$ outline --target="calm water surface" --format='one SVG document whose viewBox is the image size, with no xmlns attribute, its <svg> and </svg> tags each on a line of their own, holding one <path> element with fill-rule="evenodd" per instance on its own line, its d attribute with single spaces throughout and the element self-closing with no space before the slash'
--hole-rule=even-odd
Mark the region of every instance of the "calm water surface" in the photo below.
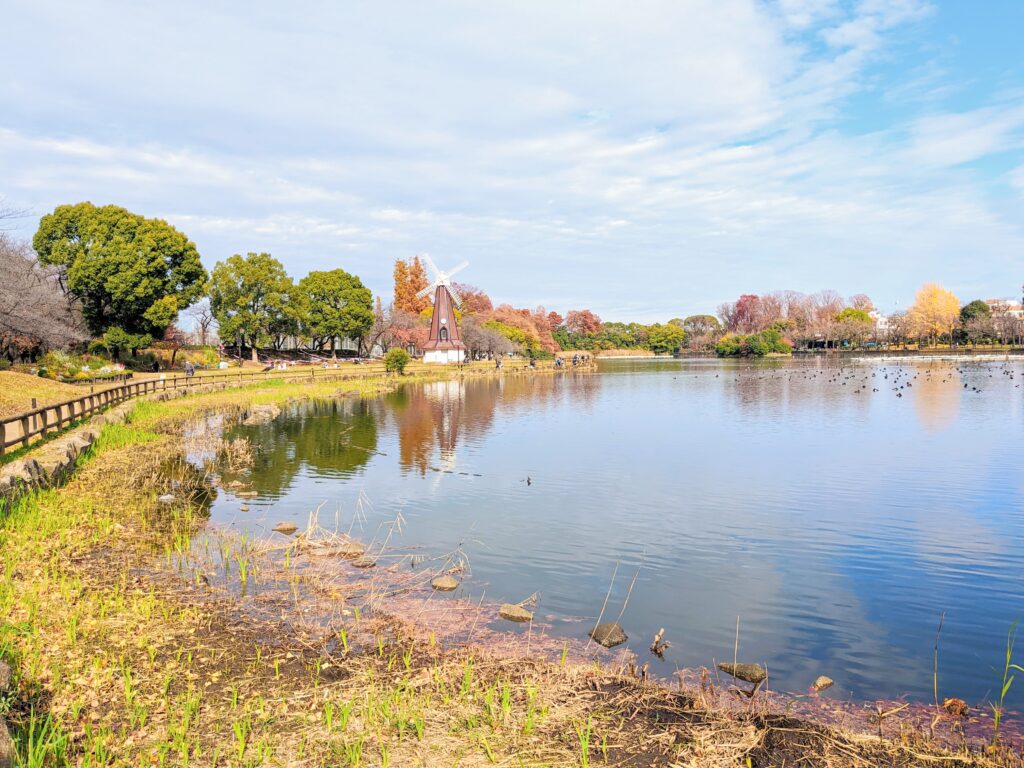
<svg viewBox="0 0 1024 768">
<path fill-rule="evenodd" d="M 361 491 L 374 503 L 364 538 L 400 511 L 408 523 L 396 544 L 432 556 L 464 546 L 474 570 L 462 593 L 495 601 L 518 601 L 536 591 L 542 596 L 538 610 L 556 633 L 584 638 L 620 563 L 608 614 L 615 619 L 636 569 L 640 573 L 622 620 L 631 647 L 663 673 L 731 658 L 738 616 L 741 659 L 768 663 L 776 689 L 803 691 L 819 673 L 837 680 L 832 696 L 932 698 L 932 646 L 940 614 L 946 615 L 941 644 L 941 693 L 980 702 L 995 696 L 1008 629 L 1024 612 L 1024 363 L 1020 361 L 827 363 L 823 362 L 628 361 L 603 363 L 598 373 L 525 376 L 414 386 L 378 400 L 297 405 L 269 425 L 234 429 L 262 447 L 251 477 L 261 496 L 242 514 L 237 500 L 224 493 L 213 505 L 214 521 L 262 533 L 283 519 L 304 526 L 310 510 L 325 501 L 325 517 L 339 510 L 346 528 Z M 661 626 L 673 644 L 664 662 L 656 662 L 646 649 Z M 1024 703 L 1020 685 L 1010 705 Z"/>
</svg>

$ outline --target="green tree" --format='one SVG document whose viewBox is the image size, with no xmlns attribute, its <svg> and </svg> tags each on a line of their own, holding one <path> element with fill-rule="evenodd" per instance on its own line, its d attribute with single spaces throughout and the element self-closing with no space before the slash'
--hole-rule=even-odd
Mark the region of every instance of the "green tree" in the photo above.
<svg viewBox="0 0 1024 768">
<path fill-rule="evenodd" d="M 253 362 L 258 361 L 257 348 L 272 335 L 288 325 L 297 308 L 295 286 L 279 261 L 266 253 L 249 253 L 245 258 L 237 254 L 215 265 L 210 278 L 209 289 L 211 309 L 218 322 L 221 339 L 233 339 L 239 347 L 247 343 L 251 348 Z"/>
<path fill-rule="evenodd" d="M 874 323 L 869 313 L 865 310 L 848 307 L 839 312 L 836 316 L 837 323 L 847 322 Z"/>
<path fill-rule="evenodd" d="M 101 337 L 90 344 L 91 349 L 104 351 L 116 360 L 120 361 L 122 351 L 133 351 L 146 346 L 152 343 L 152 336 L 148 334 L 130 334 L 119 327 L 115 326 L 108 329 Z"/>
<path fill-rule="evenodd" d="M 53 212 L 42 217 L 32 243 L 42 264 L 58 266 L 62 272 L 62 286 L 80 302 L 83 315 L 92 334 L 99 335 L 116 326 L 129 335 L 161 335 L 179 313 L 201 295 L 207 275 L 195 246 L 187 237 L 163 220 L 146 218 L 114 205 L 100 207 L 84 202 L 74 205 L 58 206 Z"/>
<path fill-rule="evenodd" d="M 859 346 L 874 330 L 875 322 L 867 310 L 848 307 L 837 313 L 835 334 L 838 339 L 849 342 L 853 346 Z"/>
<path fill-rule="evenodd" d="M 970 321 L 980 317 L 983 318 L 990 318 L 992 313 L 989 305 L 984 300 L 973 300 L 960 309 L 960 319 L 962 324 L 966 326 Z"/>
<path fill-rule="evenodd" d="M 647 343 L 650 349 L 657 354 L 671 354 L 676 352 L 686 343 L 686 331 L 677 325 L 671 323 L 666 325 L 656 324 L 650 327 L 647 339 Z"/>
<path fill-rule="evenodd" d="M 788 354 L 792 353 L 792 347 L 782 336 L 779 330 L 775 328 L 769 328 L 757 333 L 746 335 L 727 333 L 719 340 L 715 347 L 718 356 L 753 356 L 758 357 L 770 354 Z"/>
<path fill-rule="evenodd" d="M 329 271 L 313 271 L 300 281 L 299 290 L 305 303 L 305 326 L 310 336 L 316 339 L 331 340 L 332 355 L 335 348 L 334 340 L 345 337 L 361 341 L 375 322 L 371 291 L 364 287 L 359 278 L 339 268 Z"/>
</svg>

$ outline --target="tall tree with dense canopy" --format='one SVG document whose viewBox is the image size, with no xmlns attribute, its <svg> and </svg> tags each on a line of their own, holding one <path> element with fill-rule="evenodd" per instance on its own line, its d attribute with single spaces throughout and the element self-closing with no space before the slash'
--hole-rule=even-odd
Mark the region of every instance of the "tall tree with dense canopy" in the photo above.
<svg viewBox="0 0 1024 768">
<path fill-rule="evenodd" d="M 991 318 L 992 313 L 991 308 L 988 303 L 980 299 L 976 299 L 965 305 L 960 311 L 960 320 L 964 325 L 978 317 Z"/>
<path fill-rule="evenodd" d="M 252 361 L 258 361 L 257 347 L 268 339 L 277 324 L 286 316 L 294 299 L 294 284 L 279 261 L 266 253 L 249 253 L 246 257 L 236 254 L 215 266 L 210 278 L 209 293 L 212 311 L 219 324 L 221 339 L 233 339 L 239 347 L 247 343 L 251 347 Z"/>
<path fill-rule="evenodd" d="M 867 337 L 871 334 L 875 326 L 875 322 L 867 310 L 848 307 L 836 314 L 837 338 L 848 341 L 855 346 L 862 344 Z"/>
<path fill-rule="evenodd" d="M 32 242 L 42 264 L 60 267 L 62 286 L 79 302 L 83 316 L 93 334 L 100 335 L 113 326 L 131 334 L 161 335 L 179 313 L 201 295 L 207 275 L 195 246 L 187 237 L 163 220 L 146 218 L 114 205 L 100 207 L 84 202 L 74 205 L 62 205 L 43 217 Z"/>
<path fill-rule="evenodd" d="M 299 282 L 299 291 L 305 299 L 305 326 L 308 333 L 313 339 L 331 340 L 332 357 L 336 346 L 335 341 L 340 338 L 348 338 L 360 341 L 374 324 L 374 314 L 372 294 L 357 277 L 339 268 L 328 271 L 312 271 Z"/>
<path fill-rule="evenodd" d="M 687 335 L 685 330 L 677 325 L 670 323 L 666 325 L 658 324 L 651 326 L 648 333 L 647 342 L 650 349 L 657 354 L 674 354 L 685 344 Z"/>
<path fill-rule="evenodd" d="M 917 291 L 914 303 L 908 312 L 913 332 L 920 338 L 934 341 L 944 335 L 949 334 L 951 340 L 957 322 L 960 318 L 960 302 L 952 292 L 935 283 L 927 283 Z"/>
<path fill-rule="evenodd" d="M 565 320 L 565 326 L 570 333 L 579 334 L 592 334 L 601 329 L 601 318 L 588 309 L 582 310 L 570 310 L 567 314 Z"/>
<path fill-rule="evenodd" d="M 394 306 L 396 310 L 415 314 L 419 314 L 430 305 L 430 296 L 417 297 L 417 293 L 427 287 L 429 283 L 424 266 L 417 255 L 408 260 L 396 259 L 394 270 Z"/>
</svg>

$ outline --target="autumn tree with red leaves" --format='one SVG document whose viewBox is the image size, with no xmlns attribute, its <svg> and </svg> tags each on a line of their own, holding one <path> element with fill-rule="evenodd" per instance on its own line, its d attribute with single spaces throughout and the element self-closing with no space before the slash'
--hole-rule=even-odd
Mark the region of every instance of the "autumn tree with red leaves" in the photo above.
<svg viewBox="0 0 1024 768">
<path fill-rule="evenodd" d="M 582 310 L 572 310 L 568 312 L 565 321 L 565 325 L 570 333 L 579 334 L 593 334 L 600 330 L 602 322 L 598 316 L 588 309 Z"/>
</svg>

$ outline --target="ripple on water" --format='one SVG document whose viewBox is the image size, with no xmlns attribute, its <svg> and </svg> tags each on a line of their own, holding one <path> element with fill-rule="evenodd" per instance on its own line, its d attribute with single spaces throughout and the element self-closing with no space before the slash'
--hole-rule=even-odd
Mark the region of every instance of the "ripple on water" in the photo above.
<svg viewBox="0 0 1024 768">
<path fill-rule="evenodd" d="M 694 667 L 731 657 L 739 617 L 741 656 L 769 664 L 775 688 L 803 690 L 819 671 L 836 679 L 835 696 L 931 698 L 931 648 L 940 614 L 946 613 L 940 654 L 943 691 L 976 702 L 990 695 L 1011 621 L 1024 616 L 1024 481 L 1020 461 L 1022 361 L 1014 360 L 1015 381 L 1000 373 L 1004 362 L 844 362 L 845 387 L 829 361 L 782 361 L 764 365 L 700 360 L 619 362 L 604 365 L 597 375 L 454 382 L 405 390 L 376 400 L 294 406 L 270 425 L 233 429 L 260 446 L 250 478 L 260 495 L 244 514 L 228 493 L 215 501 L 213 519 L 258 533 L 284 519 L 301 524 L 323 502 L 322 516 L 365 540 L 382 539 L 381 525 L 401 513 L 407 523 L 390 545 L 434 556 L 462 545 L 473 566 L 460 591 L 498 601 L 517 601 L 539 590 L 542 614 L 562 616 L 553 631 L 584 639 L 589 620 L 599 613 L 617 564 L 607 613 L 618 615 L 637 569 L 641 571 L 622 618 L 633 648 L 642 654 L 661 626 L 673 644 L 663 664 Z M 897 399 L 890 388 L 911 382 Z M 356 511 L 359 494 L 373 504 Z"/>
</svg>

